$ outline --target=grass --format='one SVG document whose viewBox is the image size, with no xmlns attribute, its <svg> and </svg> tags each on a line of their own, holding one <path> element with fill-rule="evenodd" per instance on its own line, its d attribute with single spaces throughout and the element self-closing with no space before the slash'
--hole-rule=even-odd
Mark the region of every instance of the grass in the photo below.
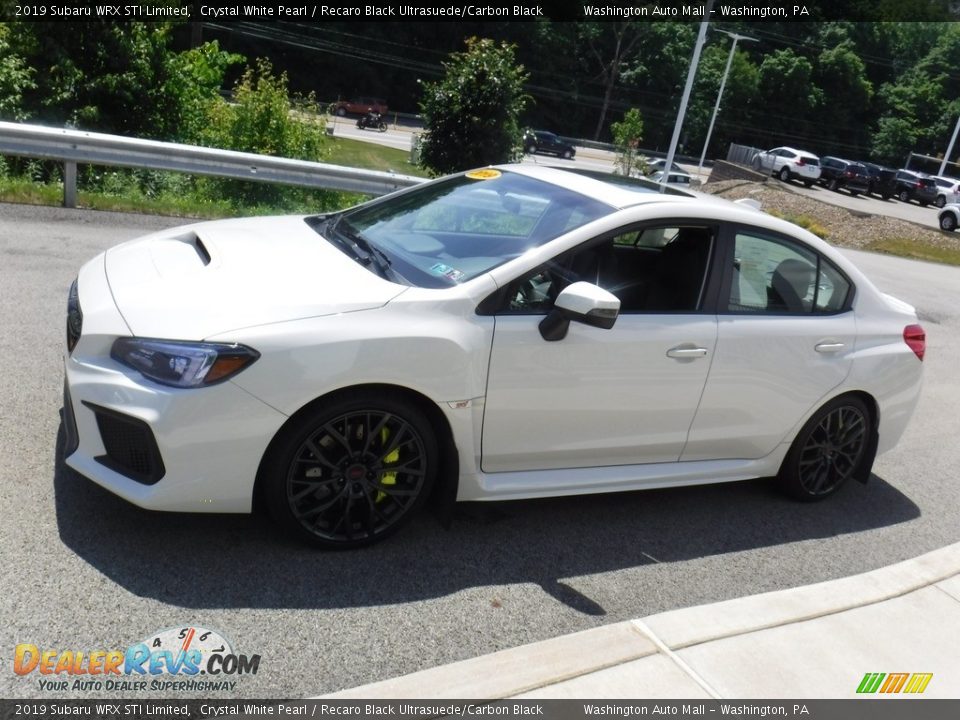
<svg viewBox="0 0 960 720">
<path fill-rule="evenodd" d="M 212 200 L 190 193 L 164 193 L 154 197 L 147 197 L 134 186 L 119 192 L 91 192 L 78 189 L 77 200 L 78 207 L 99 210 L 163 215 L 207 219 L 213 219 L 245 214 L 263 214 L 316 211 L 316 208 L 308 205 L 301 208 L 276 208 L 268 206 L 240 206 L 228 200 Z M 423 169 L 410 164 L 408 151 L 342 138 L 329 138 L 329 154 L 322 159 L 325 163 L 424 177 L 429 176 Z M 63 203 L 63 187 L 61 183 L 41 184 L 28 179 L 15 177 L 0 177 L 0 202 L 58 206 Z M 361 195 L 344 193 L 348 206 L 362 199 Z"/>
<path fill-rule="evenodd" d="M 875 252 L 931 262 L 960 266 L 960 248 L 940 246 L 922 243 L 906 238 L 890 238 L 875 241 L 867 245 L 865 249 Z"/>
<path fill-rule="evenodd" d="M 767 209 L 766 213 L 785 220 L 805 229 L 823 239 L 828 239 L 829 234 L 826 228 L 815 219 L 807 215 L 780 212 L 774 209 Z"/>
</svg>

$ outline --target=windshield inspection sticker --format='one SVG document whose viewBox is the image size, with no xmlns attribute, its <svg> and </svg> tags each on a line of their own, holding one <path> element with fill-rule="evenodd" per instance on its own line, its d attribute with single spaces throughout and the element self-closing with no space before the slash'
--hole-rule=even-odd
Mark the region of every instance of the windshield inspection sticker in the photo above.
<svg viewBox="0 0 960 720">
<path fill-rule="evenodd" d="M 457 282 L 464 277 L 464 273 L 441 263 L 437 263 L 430 268 L 431 272 L 444 277 L 454 282 Z"/>
<path fill-rule="evenodd" d="M 498 170 L 488 168 L 486 169 L 480 169 L 467 172 L 465 175 L 468 179 L 484 180 L 494 179 L 499 177 L 503 174 Z"/>
</svg>

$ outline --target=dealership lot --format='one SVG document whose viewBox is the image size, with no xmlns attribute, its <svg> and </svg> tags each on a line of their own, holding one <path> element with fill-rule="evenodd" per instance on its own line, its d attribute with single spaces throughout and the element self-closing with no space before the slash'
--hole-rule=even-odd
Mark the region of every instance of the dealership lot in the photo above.
<svg viewBox="0 0 960 720">
<path fill-rule="evenodd" d="M 960 269 L 856 253 L 855 260 L 881 288 L 916 305 L 928 335 L 925 387 L 917 415 L 897 450 L 878 459 L 874 478 L 866 487 L 853 483 L 825 504 L 800 505 L 786 500 L 760 482 L 676 490 L 459 508 L 449 531 L 426 515 L 390 543 L 354 553 L 319 553 L 278 538 L 267 520 L 242 516 L 167 515 L 144 512 L 91 485 L 56 462 L 66 293 L 79 265 L 102 249 L 181 220 L 6 205 L 0 209 L 0 368 L 0 419 L 0 540 L 4 549 L 0 583 L 9 590 L 0 599 L 0 691 L 3 697 L 94 697 L 107 692 L 43 693 L 34 676 L 18 677 L 10 670 L 14 647 L 21 642 L 58 650 L 124 648 L 165 628 L 194 625 L 218 629 L 241 652 L 262 655 L 258 674 L 237 678 L 236 688 L 219 696 L 295 697 L 327 692 L 573 631 L 666 610 L 849 575 L 906 559 L 960 540 L 956 403 L 960 395 L 953 359 L 960 350 Z M 935 219 L 935 211 L 914 207 Z"/>
</svg>

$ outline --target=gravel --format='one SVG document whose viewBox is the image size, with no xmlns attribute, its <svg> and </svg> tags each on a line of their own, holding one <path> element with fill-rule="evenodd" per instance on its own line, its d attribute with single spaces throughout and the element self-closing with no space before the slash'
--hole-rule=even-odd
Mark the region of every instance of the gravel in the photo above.
<svg viewBox="0 0 960 720">
<path fill-rule="evenodd" d="M 799 218 L 815 222 L 819 227 L 812 230 L 834 245 L 858 249 L 871 249 L 875 244 L 887 240 L 909 241 L 931 246 L 960 250 L 960 237 L 928 228 L 911 222 L 886 216 L 856 212 L 804 196 L 779 183 L 756 182 L 741 180 L 729 180 L 702 185 L 699 190 L 729 199 L 753 198 L 760 202 L 763 210 L 794 222 Z"/>
</svg>

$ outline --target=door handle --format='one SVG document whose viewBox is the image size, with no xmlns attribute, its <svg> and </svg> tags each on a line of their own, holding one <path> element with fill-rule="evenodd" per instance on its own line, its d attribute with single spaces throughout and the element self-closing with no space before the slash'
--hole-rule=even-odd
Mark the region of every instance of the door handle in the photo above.
<svg viewBox="0 0 960 720">
<path fill-rule="evenodd" d="M 845 344 L 841 342 L 820 342 L 815 347 L 815 351 L 822 353 L 834 353 L 838 352 L 844 348 Z"/>
<path fill-rule="evenodd" d="M 708 353 L 707 348 L 686 346 L 678 346 L 668 350 L 666 353 L 667 357 L 678 359 L 691 359 L 705 357 Z"/>
</svg>

